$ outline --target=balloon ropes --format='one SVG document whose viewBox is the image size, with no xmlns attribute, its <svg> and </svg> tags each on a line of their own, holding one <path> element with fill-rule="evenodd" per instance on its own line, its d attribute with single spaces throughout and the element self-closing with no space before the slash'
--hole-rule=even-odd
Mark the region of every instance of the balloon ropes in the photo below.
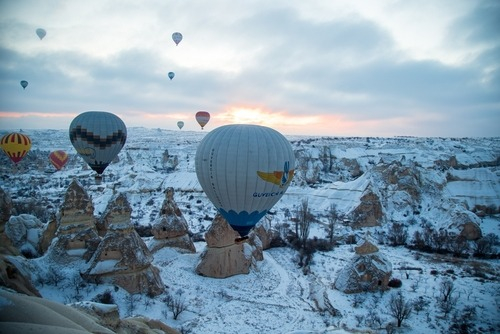
<svg viewBox="0 0 500 334">
<path fill-rule="evenodd" d="M 175 73 L 174 72 L 170 72 L 169 71 L 168 76 L 170 79 L 171 80 L 175 77 Z"/>
<path fill-rule="evenodd" d="M 182 121 L 178 121 L 177 124 L 178 128 L 181 129 L 184 127 L 184 122 Z"/>
<path fill-rule="evenodd" d="M 42 40 L 46 35 L 46 30 L 42 28 L 38 28 L 37 30 L 36 28 L 36 33 L 40 40 Z"/>
<path fill-rule="evenodd" d="M 123 121 L 118 117 L 111 113 L 103 111 L 87 111 L 77 116 L 71 123 L 69 129 L 69 134 L 70 140 L 77 152 L 91 168 L 100 175 L 95 179 L 98 180 L 105 169 L 109 164 L 118 154 L 125 144 L 127 136 L 127 130 Z"/>
<path fill-rule="evenodd" d="M 195 165 L 197 177 L 206 195 L 225 219 L 243 238 L 257 223 L 278 201 L 286 191 L 294 175 L 295 159 L 293 149 L 285 137 L 275 130 L 270 128 L 256 125 L 227 125 L 215 129 L 206 135 L 198 146 L 195 159 Z"/>
<path fill-rule="evenodd" d="M 176 45 L 176 46 L 182 41 L 183 37 L 183 35 L 179 32 L 175 32 L 172 34 L 172 38 Z"/>
<path fill-rule="evenodd" d="M 210 119 L 210 115 L 208 112 L 204 111 L 198 111 L 195 116 L 196 120 L 199 124 L 200 125 L 202 130 L 203 130 L 204 126 L 208 123 Z"/>
<path fill-rule="evenodd" d="M 65 151 L 61 150 L 57 150 L 52 152 L 49 154 L 49 160 L 52 164 L 57 170 L 61 170 L 66 164 L 68 160 L 68 155 Z"/>
<path fill-rule="evenodd" d="M 18 163 L 26 156 L 30 149 L 32 144 L 31 139 L 27 136 L 23 134 L 19 133 L 11 133 L 6 135 L 5 135 L 0 139 L 0 143 L 1 147 L 7 156 L 16 164 Z"/>
<path fill-rule="evenodd" d="M 28 85 L 28 81 L 24 80 L 20 81 L 20 84 L 23 88 L 24 90 Z"/>
</svg>

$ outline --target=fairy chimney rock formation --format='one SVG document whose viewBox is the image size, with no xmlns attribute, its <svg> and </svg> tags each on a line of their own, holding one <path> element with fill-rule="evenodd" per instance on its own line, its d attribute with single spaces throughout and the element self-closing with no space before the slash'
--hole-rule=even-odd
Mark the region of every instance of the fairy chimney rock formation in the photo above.
<svg viewBox="0 0 500 334">
<path fill-rule="evenodd" d="M 196 268 L 196 273 L 203 276 L 218 278 L 224 278 L 240 274 L 248 274 L 253 260 L 252 252 L 253 252 L 252 246 L 245 242 L 236 242 L 235 239 L 241 236 L 234 230 L 221 215 L 217 215 L 214 219 L 211 226 L 205 235 L 205 239 L 207 243 L 207 247 L 201 255 L 200 260 Z"/>
<path fill-rule="evenodd" d="M 164 285 L 159 274 L 159 270 L 152 265 L 153 257 L 142 239 L 134 229 L 130 219 L 131 209 L 125 194 L 120 194 L 109 202 L 105 212 L 103 220 L 107 222 L 107 232 L 89 262 L 90 264 L 86 271 L 81 276 L 88 281 L 96 283 L 103 282 L 107 282 L 120 286 L 130 293 L 143 293 L 152 296 L 160 295 L 164 290 Z"/>
<path fill-rule="evenodd" d="M 240 238 L 239 233 L 232 229 L 226 220 L 219 214 L 217 214 L 212 223 L 209 229 L 205 234 L 205 238 L 208 248 L 222 248 L 234 245 L 235 243 L 235 239 Z"/>
<path fill-rule="evenodd" d="M 12 200 L 8 193 L 6 192 L 0 187 L 0 253 L 3 254 L 19 255 L 20 253 L 18 249 L 13 245 L 9 237 L 4 233 L 6 224 L 9 220 L 12 214 L 13 209 L 13 205 Z"/>
<path fill-rule="evenodd" d="M 59 212 L 58 223 L 55 242 L 48 248 L 54 261 L 60 262 L 64 262 L 72 258 L 81 258 L 88 260 L 92 255 L 100 241 L 99 237 L 96 230 L 95 221 L 93 214 L 94 209 L 91 198 L 80 183 L 75 178 L 69 186 L 66 192 L 64 200 Z"/>
<path fill-rule="evenodd" d="M 58 233 L 63 234 L 69 234 L 76 233 L 87 228 L 95 229 L 95 220 L 93 215 L 94 209 L 92 199 L 80 183 L 75 179 L 73 179 L 66 192 L 63 204 L 60 210 L 60 218 L 59 222 Z"/>
<path fill-rule="evenodd" d="M 367 291 L 386 290 L 392 273 L 392 265 L 382 253 L 380 253 L 378 248 L 370 239 L 369 232 L 355 249 L 355 255 L 345 267 L 340 271 L 335 283 L 335 288 L 345 293 L 357 293 Z"/>
<path fill-rule="evenodd" d="M 112 224 L 117 225 L 123 224 L 125 229 L 131 227 L 130 220 L 132 210 L 128 201 L 125 194 L 120 193 L 109 203 L 103 215 L 101 220 L 97 224 L 97 229 L 100 236 L 104 236 Z M 116 229 L 117 226 L 113 227 Z"/>
<path fill-rule="evenodd" d="M 12 200 L 8 193 L 6 193 L 0 186 L 0 232 L 1 234 L 4 230 L 5 224 L 8 222 L 11 215 L 12 214 L 13 206 Z"/>
<path fill-rule="evenodd" d="M 379 251 L 378 247 L 371 242 L 368 237 L 365 237 L 364 241 L 358 246 L 354 247 L 356 255 L 366 255 L 375 253 Z"/>
<path fill-rule="evenodd" d="M 373 191 L 372 187 L 368 187 L 363 194 L 360 199 L 360 203 L 353 211 L 353 216 L 357 218 L 353 225 L 353 228 L 357 228 L 379 226 L 381 220 L 383 216 L 383 212 L 382 207 L 379 196 Z"/>
<path fill-rule="evenodd" d="M 186 251 L 195 254 L 196 250 L 189 234 L 188 224 L 179 208 L 173 198 L 174 194 L 174 189 L 170 187 L 165 190 L 165 199 L 162 206 L 159 217 L 157 218 L 152 227 L 152 233 L 154 237 L 150 242 L 149 247 L 150 251 L 155 252 L 164 247 L 173 247 L 182 251 Z"/>
</svg>

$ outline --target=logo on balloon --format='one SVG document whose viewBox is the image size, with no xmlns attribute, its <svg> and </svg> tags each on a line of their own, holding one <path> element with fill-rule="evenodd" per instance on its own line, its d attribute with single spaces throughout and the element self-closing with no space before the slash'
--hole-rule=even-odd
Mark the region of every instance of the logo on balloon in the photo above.
<svg viewBox="0 0 500 334">
<path fill-rule="evenodd" d="M 268 172 L 257 171 L 258 176 L 263 180 L 267 182 L 269 182 L 279 186 L 281 188 L 285 187 L 284 186 L 290 184 L 288 183 L 292 180 L 294 173 L 294 169 L 290 170 L 289 167 L 289 161 L 284 162 L 284 167 L 282 171 L 278 171 Z"/>
<path fill-rule="evenodd" d="M 83 156 L 92 158 L 92 159 L 96 157 L 95 149 L 90 147 L 85 147 L 87 148 L 81 148 L 77 149 L 77 153 Z"/>
</svg>

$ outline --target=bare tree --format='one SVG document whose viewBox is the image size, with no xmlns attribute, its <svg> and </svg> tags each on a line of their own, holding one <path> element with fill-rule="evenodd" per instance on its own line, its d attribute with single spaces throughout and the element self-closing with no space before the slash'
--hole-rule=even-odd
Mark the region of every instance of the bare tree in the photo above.
<svg viewBox="0 0 500 334">
<path fill-rule="evenodd" d="M 397 223 L 393 223 L 390 229 L 389 228 L 388 238 L 391 245 L 394 246 L 406 245 L 406 242 L 408 237 L 408 233 L 406 228 L 403 224 Z"/>
<path fill-rule="evenodd" d="M 441 301 L 446 302 L 451 298 L 453 293 L 455 290 L 453 281 L 449 278 L 443 278 L 443 279 L 440 284 L 439 290 L 440 296 Z"/>
<path fill-rule="evenodd" d="M 339 218 L 339 214 L 338 213 L 336 204 L 332 203 L 331 203 L 329 208 L 327 212 L 328 224 L 328 230 L 327 236 L 330 243 L 330 244 L 334 244 L 333 243 L 335 228 L 336 224 Z"/>
<path fill-rule="evenodd" d="M 498 236 L 492 233 L 490 233 L 485 236 L 479 239 L 474 241 L 473 251 L 474 251 L 475 256 L 477 256 L 481 257 L 494 252 L 494 248 L 497 243 L 498 245 Z"/>
<path fill-rule="evenodd" d="M 464 255 L 469 249 L 468 243 L 465 237 L 460 235 L 451 235 L 448 241 L 448 250 L 455 256 L 460 257 Z"/>
<path fill-rule="evenodd" d="M 306 243 L 309 236 L 311 224 L 314 218 L 310 210 L 307 199 L 303 199 L 297 212 L 297 216 L 296 231 L 298 232 L 297 236 L 301 245 L 301 248 L 304 249 L 306 248 Z"/>
<path fill-rule="evenodd" d="M 134 313 L 136 309 L 136 305 L 139 300 L 140 300 L 140 296 L 135 294 L 130 293 L 126 296 L 127 310 L 127 316 L 132 316 Z"/>
<path fill-rule="evenodd" d="M 477 317 L 476 307 L 467 305 L 461 310 L 456 310 L 452 318 L 452 323 L 449 329 L 451 333 L 461 334 L 466 333 L 475 333 L 474 329 Z"/>
<path fill-rule="evenodd" d="M 53 268 L 55 267 L 50 267 L 48 270 L 47 274 L 46 279 L 47 284 L 56 286 L 57 287 L 60 282 L 64 280 L 64 276 L 56 269 Z"/>
<path fill-rule="evenodd" d="M 310 153 L 306 153 L 302 151 L 303 152 L 297 152 L 296 155 L 298 154 L 297 158 L 298 164 L 297 169 L 302 175 L 302 177 L 305 181 L 307 178 L 307 173 L 309 169 L 309 164 L 311 163 L 312 157 Z"/>
<path fill-rule="evenodd" d="M 319 154 L 319 159 L 323 165 L 322 170 L 323 172 L 327 173 L 331 172 L 331 171 L 333 167 L 333 160 L 334 158 L 332 154 L 331 149 L 329 146 L 324 146 L 320 155 Z"/>
<path fill-rule="evenodd" d="M 440 297 L 438 301 L 439 306 L 445 317 L 447 317 L 453 309 L 453 308 L 456 303 L 457 298 L 453 298 L 453 293 L 455 289 L 453 282 L 450 278 L 445 278 L 441 281 L 439 289 Z"/>
<path fill-rule="evenodd" d="M 404 320 L 409 318 L 413 310 L 413 304 L 409 301 L 405 301 L 403 294 L 400 292 L 392 295 L 389 302 L 389 314 L 393 316 L 397 321 L 397 327 L 401 327 L 401 325 Z"/>
<path fill-rule="evenodd" d="M 164 300 L 168 308 L 172 313 L 173 315 L 173 319 L 176 320 L 181 313 L 187 309 L 187 305 L 182 295 L 180 294 L 173 296 L 171 294 L 167 294 L 167 295 Z"/>
</svg>

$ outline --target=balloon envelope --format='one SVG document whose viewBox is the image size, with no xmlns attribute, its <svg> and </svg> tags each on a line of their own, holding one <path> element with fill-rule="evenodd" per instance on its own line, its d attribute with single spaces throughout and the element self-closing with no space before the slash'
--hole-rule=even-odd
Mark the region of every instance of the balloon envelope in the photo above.
<svg viewBox="0 0 500 334">
<path fill-rule="evenodd" d="M 175 77 L 175 73 L 174 72 L 170 72 L 169 71 L 168 76 L 170 79 L 171 80 Z"/>
<path fill-rule="evenodd" d="M 69 133 L 70 140 L 77 152 L 88 164 L 91 168 L 99 174 L 102 174 L 105 169 L 109 164 L 118 154 L 126 142 L 127 132 L 126 126 L 122 120 L 112 113 L 101 111 L 88 111 L 77 116 L 70 124 Z"/>
<path fill-rule="evenodd" d="M 52 152 L 49 154 L 49 159 L 50 161 L 57 170 L 61 170 L 64 167 L 68 160 L 68 155 L 65 151 L 61 150 L 57 150 Z"/>
<path fill-rule="evenodd" d="M 28 82 L 26 80 L 22 80 L 21 82 L 20 80 L 20 83 L 24 90 L 28 85 Z"/>
<path fill-rule="evenodd" d="M 293 150 L 290 144 L 283 135 L 271 128 L 254 125 L 227 125 L 218 128 L 207 134 L 198 146 L 195 159 L 196 172 L 199 182 L 207 196 L 232 227 L 243 236 L 247 235 L 249 231 L 278 201 L 286 191 L 294 174 L 295 159 Z"/>
<path fill-rule="evenodd" d="M 172 34 L 172 38 L 176 45 L 178 45 L 181 41 L 183 37 L 181 33 L 179 32 L 175 32 Z"/>
<path fill-rule="evenodd" d="M 180 129 L 182 129 L 184 125 L 184 122 L 183 121 L 179 121 L 178 120 L 177 125 L 179 128 Z"/>
<path fill-rule="evenodd" d="M 200 111 L 196 113 L 195 117 L 197 121 L 201 127 L 201 129 L 203 129 L 210 119 L 210 115 L 208 112 L 204 111 Z"/>
<path fill-rule="evenodd" d="M 44 29 L 40 28 L 38 28 L 37 30 L 36 28 L 36 33 L 37 35 L 40 39 L 41 41 L 46 35 L 46 31 Z"/>
<path fill-rule="evenodd" d="M 0 140 L 0 144 L 3 150 L 12 161 L 16 164 L 20 162 L 26 155 L 29 151 L 31 147 L 31 141 L 29 137 L 23 134 L 19 133 L 11 133 L 3 136 Z"/>
</svg>

